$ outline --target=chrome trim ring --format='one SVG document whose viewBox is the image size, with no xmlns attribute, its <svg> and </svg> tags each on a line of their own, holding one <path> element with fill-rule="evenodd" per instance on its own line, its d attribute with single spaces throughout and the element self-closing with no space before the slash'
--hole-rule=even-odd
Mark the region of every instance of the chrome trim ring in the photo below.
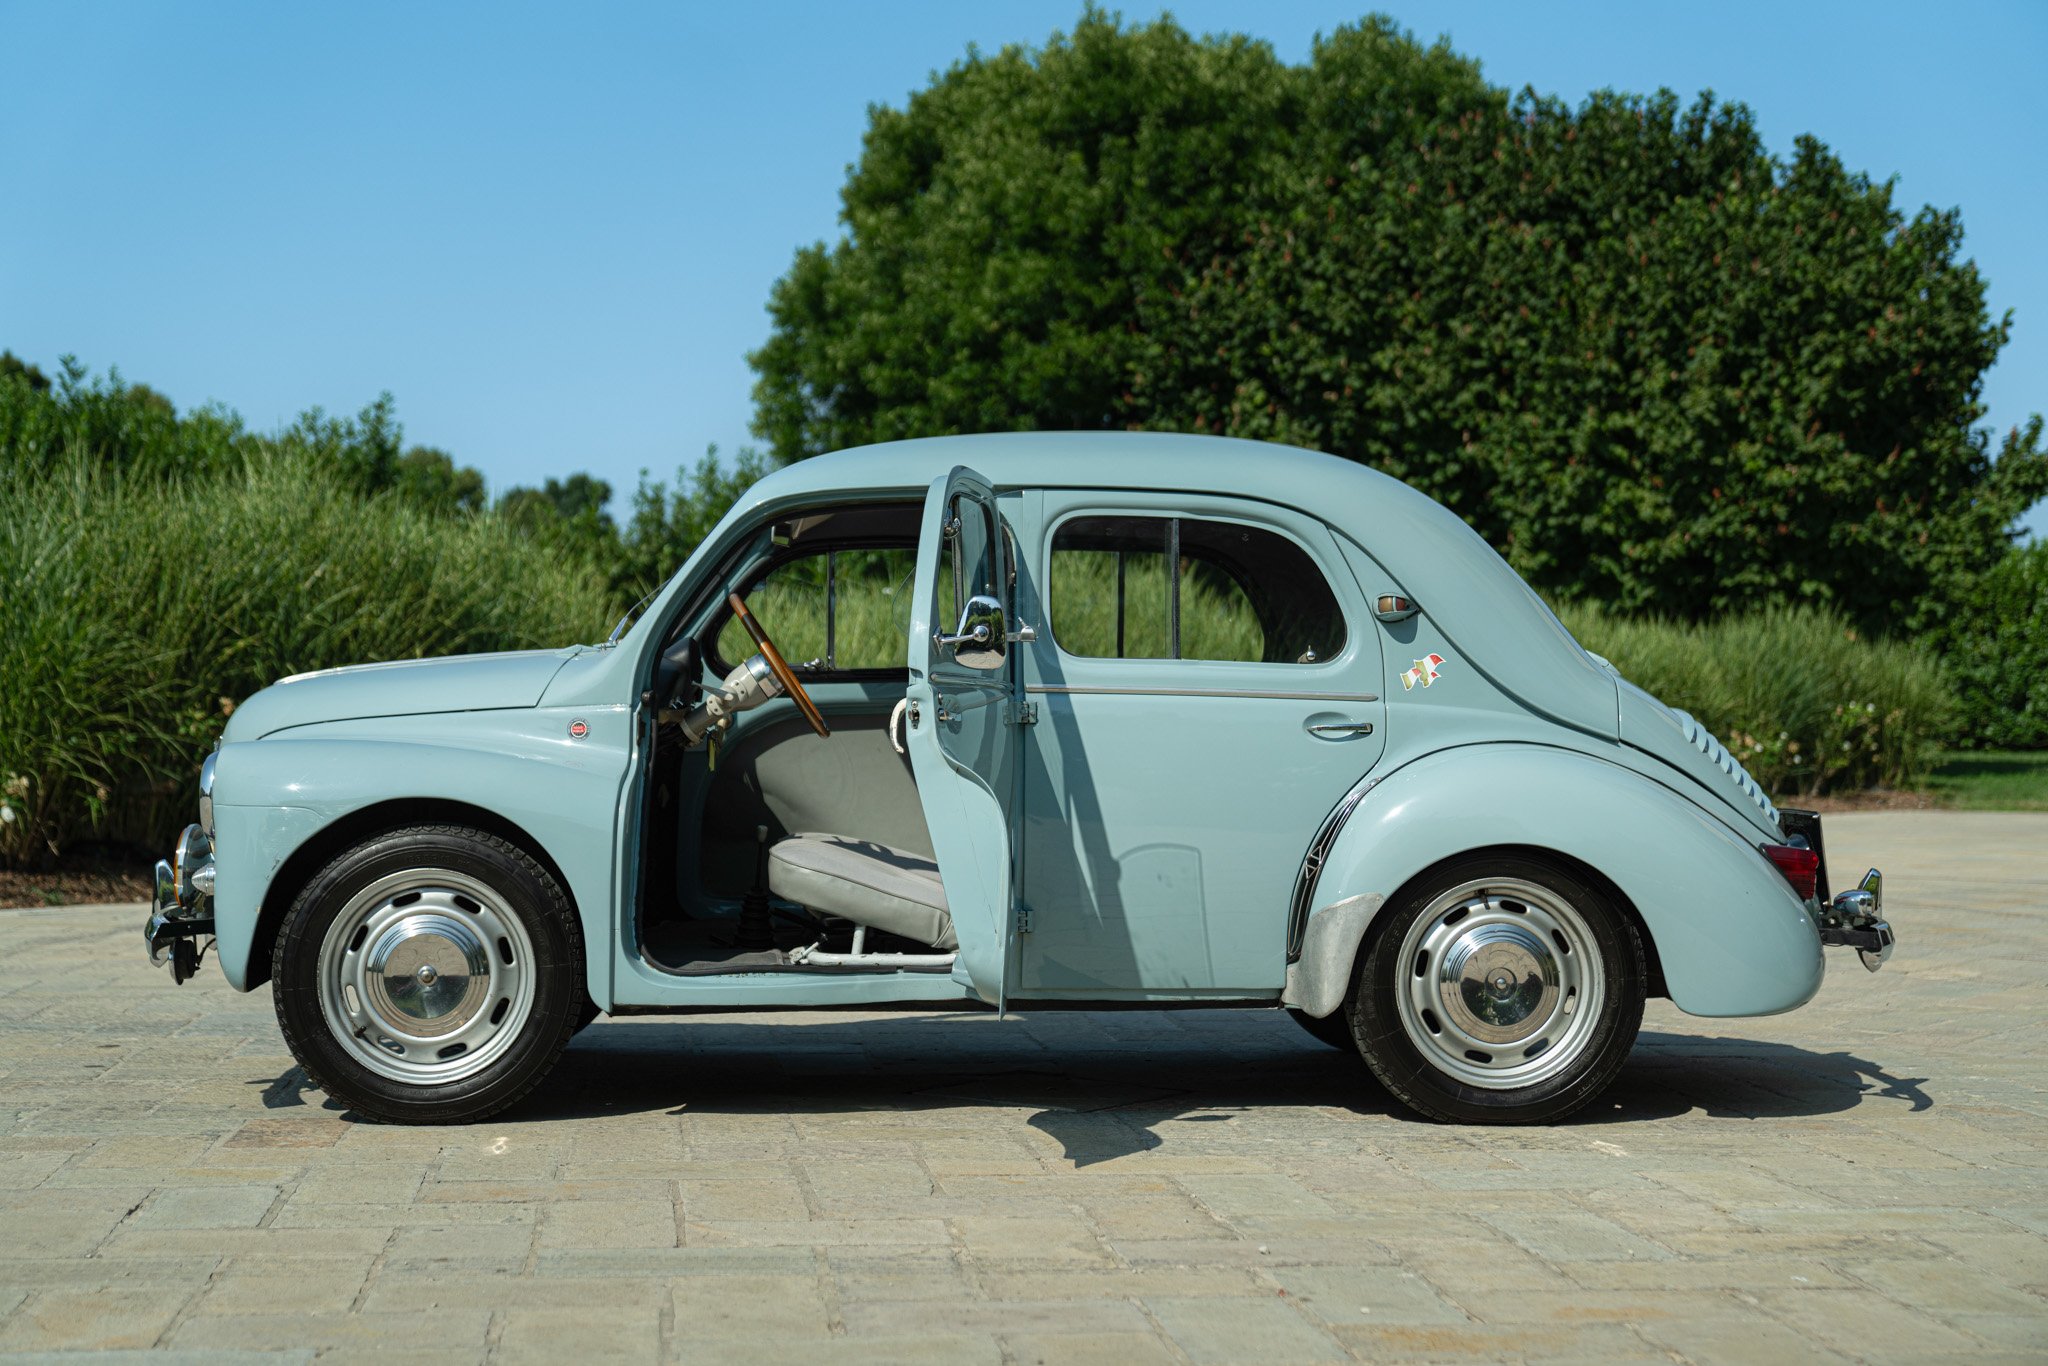
<svg viewBox="0 0 2048 1366">
<path fill-rule="evenodd" d="M 467 1078 L 494 1063 L 516 1039 L 533 1008 L 536 954 L 523 923 L 493 888 L 472 876 L 446 869 L 421 867 L 387 875 L 358 891 L 335 917 L 323 939 L 318 964 L 321 1009 L 331 1033 L 356 1062 L 385 1078 L 418 1085 L 439 1085 Z"/>
<path fill-rule="evenodd" d="M 1395 986 L 1397 1010 L 1405 1035 L 1432 1067 L 1463 1084 L 1495 1091 L 1523 1087 L 1557 1076 L 1579 1058 L 1598 1026 L 1604 1004 L 1605 979 L 1600 948 L 1584 916 L 1552 890 L 1520 879 L 1490 879 L 1462 884 L 1437 896 L 1407 929 L 1396 961 L 1401 977 Z"/>
</svg>

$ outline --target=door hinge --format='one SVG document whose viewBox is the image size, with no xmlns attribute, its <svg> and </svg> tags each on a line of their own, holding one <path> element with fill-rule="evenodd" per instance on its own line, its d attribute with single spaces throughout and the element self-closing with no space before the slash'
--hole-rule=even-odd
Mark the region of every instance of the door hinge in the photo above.
<svg viewBox="0 0 2048 1366">
<path fill-rule="evenodd" d="M 1018 934 L 1023 935 L 1032 933 L 1033 915 L 1030 906 L 1019 903 L 1017 907 L 1016 916 L 1016 925 Z"/>
<path fill-rule="evenodd" d="M 1038 704 L 1029 700 L 1011 703 L 1013 724 L 1025 726 L 1037 724 L 1039 712 Z"/>
</svg>

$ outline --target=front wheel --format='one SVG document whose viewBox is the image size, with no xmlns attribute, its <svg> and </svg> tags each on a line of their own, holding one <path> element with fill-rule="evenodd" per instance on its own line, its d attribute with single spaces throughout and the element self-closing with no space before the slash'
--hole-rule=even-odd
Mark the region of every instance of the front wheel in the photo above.
<svg viewBox="0 0 2048 1366">
<path fill-rule="evenodd" d="M 562 888 L 527 852 L 494 835 L 454 826 L 418 826 L 378 835 L 336 857 L 303 888 L 288 913 L 273 952 L 273 1002 L 287 1043 L 313 1083 L 364 1118 L 404 1123 L 455 1123 L 479 1120 L 512 1104 L 539 1084 L 565 1048 L 586 1004 L 581 928 Z"/>
<path fill-rule="evenodd" d="M 1633 923 L 1609 895 L 1562 864 L 1531 857 L 1502 855 L 1458 859 L 1419 878 L 1378 920 L 1345 1006 L 1368 1066 L 1393 1094 L 1424 1115 L 1453 1122 L 1506 1124 L 1556 1121 L 1590 1103 L 1612 1082 L 1633 1046 L 1645 1004 L 1647 972 L 1643 949 Z"/>
</svg>

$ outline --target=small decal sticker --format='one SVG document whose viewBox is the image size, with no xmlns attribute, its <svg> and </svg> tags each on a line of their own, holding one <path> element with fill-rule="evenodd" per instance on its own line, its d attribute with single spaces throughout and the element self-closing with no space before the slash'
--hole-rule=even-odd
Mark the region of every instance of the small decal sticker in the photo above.
<svg viewBox="0 0 2048 1366">
<path fill-rule="evenodd" d="M 1445 662 L 1440 655 L 1432 653 L 1421 659 L 1415 660 L 1413 666 L 1401 675 L 1404 691 L 1411 691 L 1419 683 L 1426 688 L 1439 677 L 1439 668 Z"/>
<path fill-rule="evenodd" d="M 581 719 L 576 719 L 571 722 L 568 728 L 568 733 L 571 738 L 580 740 L 586 737 L 589 731 L 587 723 Z"/>
</svg>

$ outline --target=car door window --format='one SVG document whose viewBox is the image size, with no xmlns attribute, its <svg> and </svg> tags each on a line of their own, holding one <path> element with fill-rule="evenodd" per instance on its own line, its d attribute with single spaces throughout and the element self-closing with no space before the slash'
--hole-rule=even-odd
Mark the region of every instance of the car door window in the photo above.
<svg viewBox="0 0 2048 1366">
<path fill-rule="evenodd" d="M 1073 656 L 1308 664 L 1333 658 L 1345 645 L 1345 624 L 1337 599 L 1316 562 L 1293 540 L 1263 528 L 1211 519 L 1084 515 L 1066 520 L 1055 531 L 1050 562 L 1049 606 L 1054 636 L 1062 650 Z"/>
<path fill-rule="evenodd" d="M 749 594 L 749 604 L 759 619 L 770 624 L 779 647 L 794 666 L 820 672 L 901 670 L 910 604 L 908 596 L 915 567 L 915 550 L 907 548 L 832 549 L 775 564 Z M 717 636 L 717 652 L 727 667 L 753 653 L 752 641 L 738 621 L 729 618 Z"/>
</svg>

